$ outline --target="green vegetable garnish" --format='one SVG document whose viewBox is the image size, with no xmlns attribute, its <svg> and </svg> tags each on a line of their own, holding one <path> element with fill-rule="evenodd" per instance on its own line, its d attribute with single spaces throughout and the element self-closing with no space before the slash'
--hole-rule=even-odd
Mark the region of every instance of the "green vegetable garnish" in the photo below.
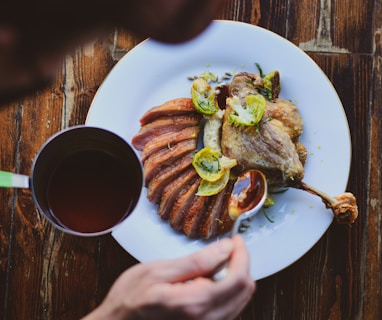
<svg viewBox="0 0 382 320">
<path fill-rule="evenodd" d="M 262 69 L 259 63 L 255 63 L 256 66 L 259 72 L 260 77 L 263 78 L 264 76 Z"/>
<path fill-rule="evenodd" d="M 203 79 L 205 79 L 208 83 L 209 81 L 216 82 L 217 78 L 217 77 L 214 73 L 207 71 L 206 71 L 199 77 Z"/>
<path fill-rule="evenodd" d="M 229 179 L 230 173 L 231 168 L 237 165 L 237 161 L 221 155 L 219 151 L 214 150 L 210 147 L 206 147 L 197 152 L 193 157 L 192 164 L 200 177 L 203 178 L 196 194 L 196 195 L 201 196 L 209 196 L 214 195 L 218 193 L 223 190 L 227 183 Z"/>
<path fill-rule="evenodd" d="M 260 77 L 262 81 L 258 83 L 254 83 L 254 85 L 258 92 L 270 100 L 276 99 L 278 96 L 280 92 L 280 75 L 278 71 L 276 70 L 269 73 L 265 75 L 262 69 L 258 63 L 255 63 L 256 66 L 259 72 Z"/>
<path fill-rule="evenodd" d="M 203 114 L 210 115 L 216 113 L 219 109 L 216 99 L 215 91 L 210 85 L 204 78 L 199 78 L 194 80 L 191 87 L 191 95 L 193 104 L 195 109 L 199 112 Z"/>
<path fill-rule="evenodd" d="M 263 78 L 264 89 L 266 89 L 268 93 L 268 97 L 270 101 L 271 100 L 278 97 L 279 94 L 281 89 L 280 84 L 280 75 L 278 71 L 272 71 Z"/>
<path fill-rule="evenodd" d="M 206 180 L 202 180 L 202 181 L 198 188 L 196 195 L 201 196 L 210 196 L 215 195 L 222 191 L 227 184 L 229 180 L 230 172 L 230 170 L 224 170 L 223 173 L 222 177 L 221 177 L 217 180 L 213 182 L 208 181 Z"/>
<path fill-rule="evenodd" d="M 270 218 L 266 212 L 266 210 L 264 209 L 262 209 L 262 212 L 264 216 L 270 223 L 274 223 L 275 221 Z"/>
<path fill-rule="evenodd" d="M 224 156 L 221 156 L 220 152 L 208 147 L 202 149 L 195 154 L 192 160 L 192 164 L 199 175 L 202 179 L 210 182 L 214 182 L 220 179 L 224 174 L 228 170 L 233 167 L 237 165 L 237 161 L 234 159 L 230 159 Z"/>
<path fill-rule="evenodd" d="M 255 84 L 256 85 L 254 85 L 257 91 L 262 95 L 268 98 L 268 100 L 272 100 L 273 99 L 273 95 L 271 90 L 267 88 L 263 87 L 260 86 Z"/>
<path fill-rule="evenodd" d="M 265 110 L 266 102 L 262 95 L 250 95 L 245 97 L 246 105 L 241 105 L 239 97 L 235 96 L 227 98 L 227 104 L 231 107 L 233 111 L 228 115 L 228 124 L 236 126 L 253 126 L 259 123 L 261 120 Z"/>
</svg>

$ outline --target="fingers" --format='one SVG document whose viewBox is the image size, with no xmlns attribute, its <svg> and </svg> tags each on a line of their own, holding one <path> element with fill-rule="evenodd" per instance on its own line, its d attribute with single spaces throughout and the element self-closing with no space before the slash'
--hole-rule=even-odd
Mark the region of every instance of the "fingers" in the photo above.
<svg viewBox="0 0 382 320">
<path fill-rule="evenodd" d="M 210 245 L 194 254 L 182 258 L 159 261 L 143 264 L 139 264 L 127 270 L 113 286 L 108 295 L 103 305 L 108 311 L 111 305 L 114 309 L 119 309 L 122 303 L 125 314 L 130 313 L 137 309 L 141 314 L 145 314 L 147 319 L 153 316 L 165 319 L 202 319 L 225 320 L 232 319 L 239 314 L 248 302 L 254 290 L 254 283 L 249 274 L 248 253 L 243 238 L 239 236 L 232 239 L 223 239 Z M 216 272 L 219 268 L 228 262 L 229 266 L 229 271 L 226 277 L 219 281 L 214 281 L 210 276 Z"/>
<path fill-rule="evenodd" d="M 249 274 L 250 266 L 248 262 L 249 260 L 249 253 L 246 247 L 246 245 L 242 236 L 238 235 L 237 235 L 232 239 L 234 244 L 235 249 L 229 263 L 229 273 L 233 274 L 237 273 L 235 272 Z"/>
<path fill-rule="evenodd" d="M 227 276 L 221 280 L 216 282 L 211 279 L 202 277 L 196 278 L 192 281 L 183 283 L 175 283 L 167 293 L 170 300 L 175 301 L 181 305 L 188 306 L 194 310 L 192 312 L 199 312 L 204 315 L 208 314 L 208 319 L 232 319 L 239 314 L 251 298 L 255 288 L 255 283 L 250 275 L 249 262 L 249 255 L 242 236 L 237 236 L 229 241 L 232 248 L 229 258 L 229 270 Z M 217 256 L 212 255 L 210 250 L 204 250 L 201 255 L 196 256 L 199 258 L 210 260 Z"/>
<path fill-rule="evenodd" d="M 165 261 L 161 261 L 161 266 L 158 265 L 161 280 L 165 282 L 181 282 L 194 279 L 198 277 L 209 277 L 219 269 L 230 257 L 234 248 L 234 242 L 230 239 L 222 239 L 193 254 L 186 257 Z"/>
<path fill-rule="evenodd" d="M 255 283 L 250 273 L 249 254 L 242 236 L 238 235 L 233 238 L 234 248 L 233 253 L 230 260 L 229 260 L 227 276 L 221 280 L 222 284 L 228 287 L 235 286 L 236 290 L 241 291 L 246 291 L 250 295 L 252 294 L 255 288 Z"/>
<path fill-rule="evenodd" d="M 240 282 L 253 281 L 250 276 L 249 265 L 249 254 L 242 236 L 237 236 L 232 239 L 225 238 L 216 242 L 193 254 L 188 256 L 176 259 L 153 262 L 155 266 L 148 264 L 147 269 L 152 270 L 156 281 L 168 282 L 172 283 L 192 280 L 198 277 L 210 277 L 214 274 L 226 263 L 228 263 L 229 269 L 224 282 L 228 285 L 233 285 L 228 282 L 235 282 L 240 284 Z M 241 277 L 243 279 L 237 279 Z"/>
<path fill-rule="evenodd" d="M 215 292 L 216 301 L 220 301 L 218 308 L 214 308 L 213 312 L 216 319 L 224 319 L 224 315 L 229 314 L 233 318 L 239 314 L 249 301 L 255 290 L 255 282 L 250 274 L 249 254 L 242 236 L 238 235 L 233 238 L 234 248 L 232 255 L 229 261 L 228 270 L 226 277 L 217 282 L 213 289 Z"/>
</svg>

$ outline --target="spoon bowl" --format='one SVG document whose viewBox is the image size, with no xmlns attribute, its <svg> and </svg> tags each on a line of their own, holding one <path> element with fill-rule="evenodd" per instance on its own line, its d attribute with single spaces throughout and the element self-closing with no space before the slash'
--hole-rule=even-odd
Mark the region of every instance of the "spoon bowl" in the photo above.
<svg viewBox="0 0 382 320">
<path fill-rule="evenodd" d="M 265 175 L 260 170 L 248 170 L 236 180 L 234 187 L 229 200 L 228 211 L 231 219 L 235 221 L 231 233 L 231 237 L 238 233 L 242 221 L 246 220 L 254 216 L 263 206 L 267 196 L 267 183 Z"/>
<path fill-rule="evenodd" d="M 268 189 L 265 175 L 260 170 L 248 170 L 239 177 L 235 183 L 229 200 L 228 209 L 229 214 L 234 223 L 230 235 L 232 237 L 239 233 L 240 226 L 244 220 L 246 220 L 256 215 L 263 206 L 267 196 Z M 226 276 L 229 270 L 228 263 L 221 270 L 214 274 L 213 278 L 215 281 L 219 281 Z"/>
</svg>

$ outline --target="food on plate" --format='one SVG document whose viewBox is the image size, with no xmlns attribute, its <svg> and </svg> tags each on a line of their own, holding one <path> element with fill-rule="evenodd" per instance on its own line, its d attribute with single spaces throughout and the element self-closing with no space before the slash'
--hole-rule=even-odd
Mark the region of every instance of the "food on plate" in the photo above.
<svg viewBox="0 0 382 320">
<path fill-rule="evenodd" d="M 182 141 L 187 140 L 191 138 L 196 138 L 197 140 L 200 130 L 200 125 L 187 127 L 179 131 L 172 131 L 162 134 L 158 136 L 154 137 L 146 143 L 141 155 L 141 160 L 144 161 L 150 156 L 161 149 L 166 148 L 171 149 L 173 145 Z"/>
<path fill-rule="evenodd" d="M 194 113 L 189 113 L 189 114 L 173 116 L 162 116 L 142 126 L 138 134 L 133 137 L 132 142 L 133 145 L 137 150 L 142 151 L 144 147 L 148 142 L 154 138 L 166 133 L 171 132 L 177 132 L 183 129 L 191 126 L 195 126 L 199 125 L 202 118 L 201 114 Z"/>
<path fill-rule="evenodd" d="M 204 147 L 209 147 L 219 152 L 221 152 L 221 133 L 222 121 L 224 114 L 224 110 L 218 110 L 215 114 L 207 116 L 205 116 L 204 130 L 203 135 L 203 143 Z"/>
<path fill-rule="evenodd" d="M 198 78 L 193 81 L 191 88 L 192 101 L 194 108 L 199 112 L 207 115 L 211 114 L 215 114 L 219 109 L 219 107 L 216 98 L 215 91 L 207 81 L 206 79 L 202 78 Z"/>
<path fill-rule="evenodd" d="M 192 164 L 198 174 L 202 179 L 198 189 L 197 195 L 202 196 L 209 196 L 214 195 L 222 191 L 228 182 L 230 175 L 230 169 L 237 165 L 237 160 L 228 158 L 221 154 L 219 150 L 216 150 L 210 147 L 205 147 L 197 152 L 193 157 Z"/>
<path fill-rule="evenodd" d="M 168 101 L 147 111 L 140 120 L 141 128 L 132 140 L 133 146 L 141 152 L 148 200 L 157 206 L 157 213 L 162 219 L 167 220 L 173 229 L 191 238 L 203 238 L 208 239 L 225 233 L 232 228 L 233 222 L 228 212 L 229 200 L 236 181 L 241 179 L 247 170 L 255 169 L 261 171 L 266 177 L 269 190 L 292 187 L 304 190 L 319 196 L 328 208 L 332 209 L 338 223 L 353 223 L 358 214 L 355 197 L 349 192 L 336 197 L 331 197 L 303 182 L 307 150 L 299 140 L 303 130 L 303 123 L 297 107 L 290 101 L 279 98 L 280 88 L 280 76 L 278 70 L 264 75 L 258 65 L 260 74 L 237 73 L 227 85 L 218 84 L 214 89 L 206 75 L 193 79 L 190 98 L 179 98 Z M 273 205 L 272 196 L 268 194 L 267 205 Z"/>
<path fill-rule="evenodd" d="M 289 101 L 281 99 L 273 95 L 273 100 L 264 100 L 264 108 L 261 119 L 258 121 L 258 125 L 232 125 L 230 119 L 230 115 L 235 112 L 232 107 L 231 103 L 227 102 L 226 110 L 223 123 L 221 143 L 222 147 L 222 153 L 231 158 L 235 158 L 243 171 L 247 169 L 256 169 L 261 171 L 266 175 L 268 184 L 271 188 L 275 187 L 290 186 L 291 182 L 301 181 L 304 176 L 304 164 L 306 157 L 306 150 L 298 140 L 303 130 L 303 122 L 296 106 Z M 234 97 L 244 106 L 249 97 L 255 97 L 260 96 L 256 88 L 253 84 L 258 80 L 258 76 L 245 73 L 239 73 L 232 81 L 229 87 L 229 95 Z"/>
<path fill-rule="evenodd" d="M 352 224 L 357 219 L 358 215 L 358 208 L 355 197 L 351 192 L 346 192 L 340 195 L 334 197 L 327 194 L 307 184 L 301 181 L 293 187 L 298 188 L 320 197 L 327 208 L 331 209 L 333 213 L 337 223 L 342 224 Z"/>
<path fill-rule="evenodd" d="M 160 150 L 149 157 L 144 161 L 143 165 L 145 177 L 146 185 L 148 185 L 155 175 L 169 166 L 177 159 L 188 153 L 188 152 L 196 150 L 197 146 L 197 138 L 192 137 L 188 139 L 175 144 L 171 147 L 165 147 Z"/>
<path fill-rule="evenodd" d="M 213 196 L 201 196 L 196 194 L 203 180 L 198 174 L 192 163 L 197 150 L 197 144 L 203 118 L 202 114 L 196 111 L 190 98 L 183 98 L 169 101 L 159 106 L 154 107 L 145 113 L 141 119 L 141 129 L 132 139 L 133 146 L 138 150 L 142 151 L 141 155 L 145 176 L 145 184 L 148 190 L 147 195 L 148 200 L 158 206 L 157 212 L 162 219 L 167 220 L 173 229 L 184 233 L 191 238 L 210 238 L 228 231 L 232 227 L 232 222 L 228 215 L 227 206 L 228 197 L 234 181 L 229 181 L 222 187 L 223 191 Z M 223 163 L 224 173 L 228 170 L 225 157 Z M 230 178 L 229 174 L 224 176 Z"/>
<path fill-rule="evenodd" d="M 145 113 L 145 114 L 140 120 L 141 127 L 151 122 L 157 118 L 170 116 L 174 116 L 187 114 L 191 114 L 195 113 L 195 109 L 192 101 L 188 98 L 178 98 L 169 101 Z"/>
<path fill-rule="evenodd" d="M 228 209 L 229 215 L 233 221 L 239 219 L 241 220 L 254 215 L 259 211 L 257 210 L 264 205 L 267 195 L 267 191 L 268 187 L 265 175 L 261 171 L 252 169 L 246 171 L 236 180 L 229 200 Z"/>
</svg>

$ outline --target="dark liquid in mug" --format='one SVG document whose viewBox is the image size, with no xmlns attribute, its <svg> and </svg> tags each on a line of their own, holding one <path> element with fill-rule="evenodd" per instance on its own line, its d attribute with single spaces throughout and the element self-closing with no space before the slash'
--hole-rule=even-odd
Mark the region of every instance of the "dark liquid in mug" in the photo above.
<svg viewBox="0 0 382 320">
<path fill-rule="evenodd" d="M 90 233 L 102 231 L 112 227 L 128 214 L 134 200 L 129 186 L 134 182 L 127 172 L 127 168 L 128 164 L 123 164 L 112 156 L 104 152 L 95 150 L 77 152 L 65 159 L 56 169 L 50 179 L 47 196 L 51 212 L 62 226 L 66 228 L 85 233 Z"/>
</svg>

